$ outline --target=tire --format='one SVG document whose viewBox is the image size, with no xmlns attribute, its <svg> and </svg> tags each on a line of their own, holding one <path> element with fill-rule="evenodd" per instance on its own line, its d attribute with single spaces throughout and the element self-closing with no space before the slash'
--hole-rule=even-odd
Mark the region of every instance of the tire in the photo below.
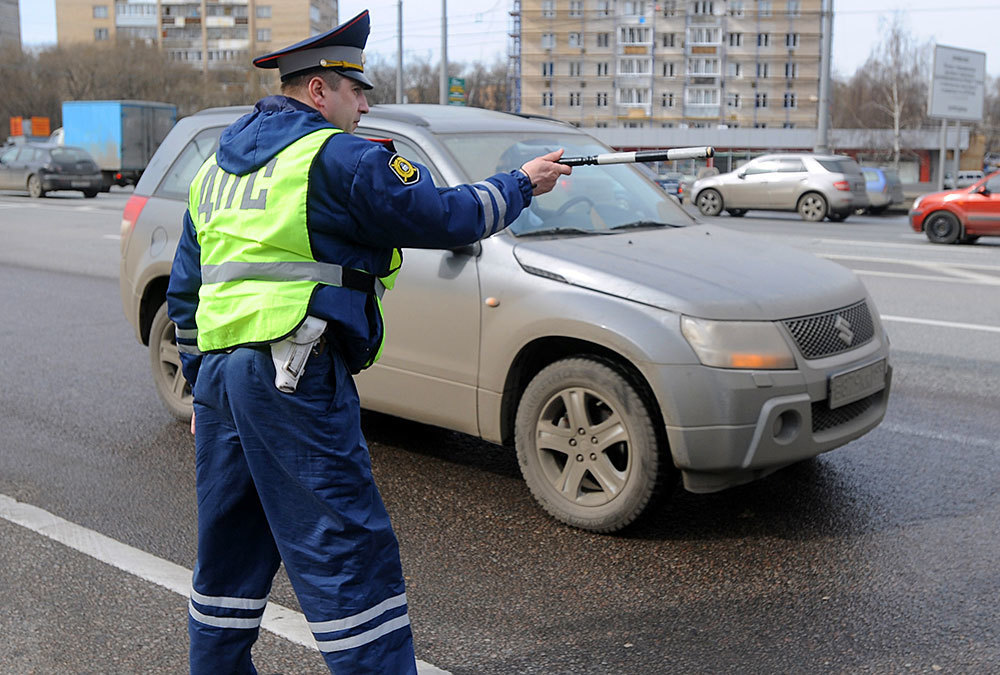
<svg viewBox="0 0 1000 675">
<path fill-rule="evenodd" d="M 964 244 L 973 244 L 979 240 L 980 235 L 964 235 L 959 238 L 959 243 Z"/>
<path fill-rule="evenodd" d="M 743 217 L 747 213 L 747 209 L 727 209 L 728 214 L 733 217 Z"/>
<path fill-rule="evenodd" d="M 886 212 L 888 208 L 888 205 L 882 205 L 884 206 L 872 207 L 868 208 L 868 213 L 875 215 L 880 215 Z"/>
<path fill-rule="evenodd" d="M 30 197 L 36 199 L 44 197 L 46 193 L 42 186 L 40 178 L 37 175 L 33 174 L 27 178 L 27 189 Z"/>
<path fill-rule="evenodd" d="M 699 193 L 696 199 L 696 205 L 702 215 L 709 216 L 716 216 L 720 214 L 723 209 L 723 200 L 721 195 L 718 191 L 709 188 L 704 190 Z"/>
<path fill-rule="evenodd" d="M 826 199 L 820 194 L 813 192 L 809 192 L 801 197 L 797 205 L 797 210 L 802 219 L 811 222 L 820 222 L 827 216 L 828 208 Z"/>
<path fill-rule="evenodd" d="M 515 425 L 515 445 L 522 474 L 533 496 L 552 517 L 575 527 L 596 532 L 615 532 L 631 524 L 653 505 L 666 477 L 675 472 L 668 452 L 660 451 L 652 415 L 635 385 L 611 362 L 584 357 L 562 359 L 543 369 L 529 383 L 518 404 Z"/>
<path fill-rule="evenodd" d="M 939 244 L 952 244 L 956 242 L 961 234 L 961 227 L 957 218 L 952 214 L 946 211 L 939 211 L 929 215 L 925 221 L 924 226 L 925 233 L 927 237 L 931 242 Z"/>
<path fill-rule="evenodd" d="M 844 212 L 832 212 L 827 215 L 828 219 L 832 222 L 842 222 L 847 219 L 850 213 Z"/>
<path fill-rule="evenodd" d="M 86 190 L 82 192 L 84 193 L 85 198 L 96 198 L 97 194 L 98 194 L 98 190 Z"/>
<path fill-rule="evenodd" d="M 149 341 L 150 364 L 157 393 L 170 414 L 180 420 L 187 421 L 191 418 L 193 406 L 193 398 L 190 387 L 183 376 L 179 354 L 175 339 L 175 327 L 167 315 L 167 306 L 165 301 L 157 311 L 151 325 Z"/>
</svg>

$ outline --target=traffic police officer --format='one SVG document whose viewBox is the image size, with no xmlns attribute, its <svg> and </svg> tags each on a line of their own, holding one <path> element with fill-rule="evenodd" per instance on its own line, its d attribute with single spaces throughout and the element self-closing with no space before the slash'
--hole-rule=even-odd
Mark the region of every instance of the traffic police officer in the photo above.
<svg viewBox="0 0 1000 675">
<path fill-rule="evenodd" d="M 435 188 L 426 168 L 400 157 L 381 144 L 351 135 L 368 107 L 364 92 L 373 86 L 364 73 L 363 49 L 370 29 L 367 10 L 329 32 L 253 60 L 256 67 L 279 69 L 283 95 L 267 97 L 223 132 L 218 150 L 202 167 L 193 182 L 168 289 L 169 317 L 175 322 L 184 375 L 194 391 L 199 548 L 189 605 L 190 665 L 192 673 L 254 673 L 249 651 L 256 640 L 274 574 L 282 560 L 329 670 L 344 673 L 413 673 L 415 662 L 397 541 L 373 479 L 367 447 L 361 432 L 359 399 L 352 376 L 376 360 L 383 338 L 380 294 L 392 287 L 401 262 L 401 247 L 452 248 L 472 243 L 507 227 L 535 195 L 547 192 L 569 168 L 556 163 L 562 150 L 529 161 L 517 171 L 495 175 L 476 184 Z"/>
</svg>

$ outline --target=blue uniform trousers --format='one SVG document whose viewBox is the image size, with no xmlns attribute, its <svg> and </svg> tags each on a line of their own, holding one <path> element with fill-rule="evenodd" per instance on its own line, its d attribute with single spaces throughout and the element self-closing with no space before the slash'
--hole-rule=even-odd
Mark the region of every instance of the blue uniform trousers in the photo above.
<svg viewBox="0 0 1000 675">
<path fill-rule="evenodd" d="M 360 429 L 359 400 L 353 379 L 338 354 L 329 348 L 311 356 L 295 394 L 280 393 L 274 385 L 274 368 L 268 348 L 239 348 L 228 354 L 205 354 L 195 387 L 198 554 L 189 609 L 190 665 L 192 674 L 255 673 L 249 653 L 258 633 L 274 574 L 283 560 L 309 626 L 332 673 L 416 673 L 411 634 L 397 540 L 372 477 L 368 450 Z"/>
</svg>

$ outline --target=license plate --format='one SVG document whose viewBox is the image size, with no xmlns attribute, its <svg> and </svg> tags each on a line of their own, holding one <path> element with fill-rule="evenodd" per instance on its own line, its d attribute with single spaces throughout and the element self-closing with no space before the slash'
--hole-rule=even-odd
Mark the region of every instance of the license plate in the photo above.
<svg viewBox="0 0 1000 675">
<path fill-rule="evenodd" d="M 885 387 L 886 361 L 884 359 L 856 369 L 831 376 L 829 383 L 829 394 L 828 398 L 829 406 L 832 409 L 845 405 L 880 391 Z"/>
<path fill-rule="evenodd" d="M 89 181 L 71 181 L 71 186 L 74 187 L 87 187 L 90 185 Z"/>
</svg>

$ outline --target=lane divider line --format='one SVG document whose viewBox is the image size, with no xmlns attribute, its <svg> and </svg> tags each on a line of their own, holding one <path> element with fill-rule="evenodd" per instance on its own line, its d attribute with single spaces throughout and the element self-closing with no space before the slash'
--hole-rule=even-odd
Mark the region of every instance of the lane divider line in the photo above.
<svg viewBox="0 0 1000 675">
<path fill-rule="evenodd" d="M 947 321 L 888 315 L 880 315 L 882 320 L 939 327 L 954 328 L 987 332 L 1000 333 L 1000 326 L 996 326 Z"/>
<path fill-rule="evenodd" d="M 18 501 L 0 493 L 0 517 L 53 540 L 99 561 L 174 592 L 186 598 L 190 595 L 192 571 L 182 566 L 158 557 L 61 518 L 38 507 Z M 303 614 L 270 601 L 265 610 L 261 627 L 291 642 L 316 650 L 317 646 Z M 417 660 L 418 673 L 425 675 L 449 675 L 449 673 L 423 661 Z"/>
</svg>

